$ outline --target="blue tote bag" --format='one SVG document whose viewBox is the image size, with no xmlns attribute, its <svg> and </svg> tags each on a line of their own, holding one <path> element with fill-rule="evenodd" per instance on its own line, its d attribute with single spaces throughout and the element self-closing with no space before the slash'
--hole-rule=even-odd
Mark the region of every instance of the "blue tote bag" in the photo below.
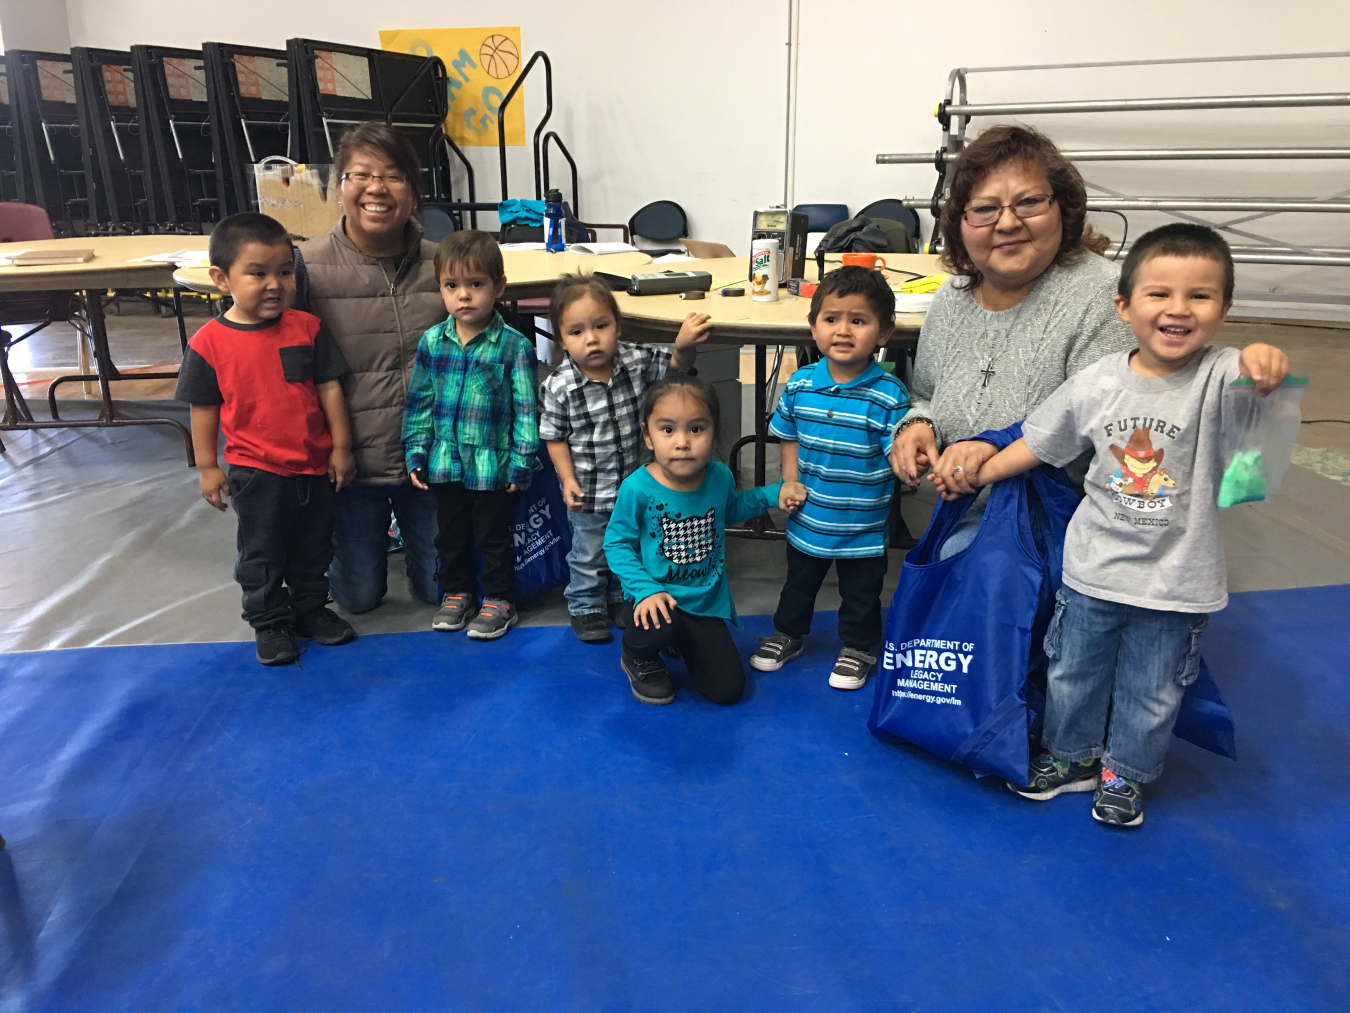
<svg viewBox="0 0 1350 1013">
<path fill-rule="evenodd" d="M 514 551 L 514 589 L 517 600 L 529 600 L 548 590 L 566 583 L 570 576 L 566 558 L 571 546 L 571 531 L 557 473 L 546 453 L 537 454 L 530 487 L 515 495 L 516 509 L 511 528 Z M 481 559 L 475 551 L 475 574 L 481 572 Z M 478 589 L 480 597 L 484 594 L 480 583 Z"/>
<path fill-rule="evenodd" d="M 940 503 L 921 541 L 905 558 L 899 586 L 892 600 L 869 723 L 872 732 L 912 742 L 937 756 L 1021 783 L 1027 782 L 1029 762 L 1029 713 L 1024 692 L 1033 640 L 1038 615 L 1053 592 L 1043 586 L 1048 567 L 1037 548 L 1027 491 L 1028 477 L 1021 476 L 992 485 L 983 521 L 972 545 L 943 561 L 937 553 L 975 498 Z"/>
<path fill-rule="evenodd" d="M 1047 664 L 1042 645 L 1060 585 L 1065 532 L 1080 499 L 1061 470 L 1045 466 L 993 486 L 979 534 L 967 549 L 939 562 L 938 552 L 975 498 L 939 503 L 921 541 L 906 557 L 897 592 L 892 600 L 869 726 L 873 733 L 914 743 L 939 756 L 1025 785 L 1032 749 L 1039 750 Z M 1202 658 L 1198 679 L 1188 688 L 1173 733 L 1212 752 L 1235 759 L 1234 724 Z M 1021 436 L 1019 423 L 1007 429 L 974 437 L 1002 448 Z"/>
</svg>

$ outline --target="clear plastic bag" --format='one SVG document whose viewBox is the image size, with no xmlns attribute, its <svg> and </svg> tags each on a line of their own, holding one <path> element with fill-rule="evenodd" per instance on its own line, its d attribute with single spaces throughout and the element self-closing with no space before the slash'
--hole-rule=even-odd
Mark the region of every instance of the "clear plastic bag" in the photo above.
<svg viewBox="0 0 1350 1013">
<path fill-rule="evenodd" d="M 1282 384 L 1265 397 L 1258 396 L 1253 381 L 1247 378 L 1236 379 L 1224 392 L 1222 445 L 1224 470 L 1216 505 L 1223 508 L 1246 502 L 1260 502 L 1274 494 L 1289 467 L 1301 420 L 1300 401 L 1308 379 L 1288 375 Z"/>
</svg>

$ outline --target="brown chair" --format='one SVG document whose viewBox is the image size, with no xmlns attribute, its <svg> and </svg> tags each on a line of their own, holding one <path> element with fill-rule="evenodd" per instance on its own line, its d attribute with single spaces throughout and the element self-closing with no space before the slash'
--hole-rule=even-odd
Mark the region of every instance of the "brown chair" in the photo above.
<svg viewBox="0 0 1350 1013">
<path fill-rule="evenodd" d="M 17 293 L 0 295 L 0 328 L 16 325 L 35 325 L 16 338 L 8 330 L 0 329 L 0 370 L 5 396 L 5 408 L 0 428 L 17 428 L 19 423 L 35 421 L 8 363 L 8 355 L 11 347 L 39 332 L 54 322 L 68 320 L 73 292 L 59 292 Z M 55 238 L 47 211 L 34 205 L 4 201 L 0 206 L 0 242 L 20 242 Z M 4 444 L 0 441 L 0 452 L 4 452 Z"/>
</svg>

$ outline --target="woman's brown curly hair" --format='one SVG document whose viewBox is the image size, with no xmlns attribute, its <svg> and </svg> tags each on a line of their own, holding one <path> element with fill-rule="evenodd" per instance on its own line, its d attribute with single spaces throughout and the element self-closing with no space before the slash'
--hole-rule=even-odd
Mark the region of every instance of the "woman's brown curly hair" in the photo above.
<svg viewBox="0 0 1350 1013">
<path fill-rule="evenodd" d="M 1062 226 L 1061 243 L 1054 262 L 1061 265 L 1072 263 L 1086 250 L 1101 254 L 1110 246 L 1110 239 L 1085 224 L 1087 193 L 1080 173 L 1047 136 L 1029 127 L 1006 124 L 986 129 L 960 153 L 952 169 L 950 188 L 941 212 L 940 225 L 943 238 L 942 264 L 951 273 L 969 278 L 965 287 L 974 288 L 982 282 L 983 276 L 970 258 L 961 234 L 962 216 L 973 191 L 993 170 L 1007 163 L 1024 162 L 1039 166 L 1045 172 L 1060 211 Z"/>
</svg>

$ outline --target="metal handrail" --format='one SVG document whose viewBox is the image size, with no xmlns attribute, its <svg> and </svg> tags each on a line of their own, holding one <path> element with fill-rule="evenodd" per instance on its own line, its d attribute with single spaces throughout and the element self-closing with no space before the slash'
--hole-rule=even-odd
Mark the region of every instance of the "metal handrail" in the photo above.
<svg viewBox="0 0 1350 1013">
<path fill-rule="evenodd" d="M 554 131 L 550 131 L 543 137 L 543 187 L 546 192 L 549 188 L 549 174 L 548 147 L 550 140 L 555 141 L 558 147 L 570 166 L 572 182 L 572 196 L 571 207 L 573 215 L 579 220 L 581 219 L 578 201 L 579 188 L 578 181 L 578 169 L 575 161 L 559 136 Z"/>
<path fill-rule="evenodd" d="M 1158 98 L 1154 99 L 1081 100 L 979 104 L 941 102 L 937 111 L 938 118 L 943 121 L 952 116 L 962 117 L 1100 112 L 1193 110 L 1350 106 L 1350 93 L 1332 93 Z"/>
<path fill-rule="evenodd" d="M 507 107 L 522 85 L 536 62 L 542 58 L 545 69 L 546 111 L 535 131 L 533 149 L 534 158 L 536 199 L 543 198 L 542 177 L 541 135 L 553 111 L 551 61 L 546 53 L 541 50 L 533 54 L 513 85 L 497 108 L 499 139 L 500 170 L 503 202 L 509 198 L 505 130 L 505 115 Z"/>
<path fill-rule="evenodd" d="M 1288 148 L 1205 148 L 1183 149 L 1103 149 L 1063 150 L 1060 154 L 1072 161 L 1192 160 L 1262 159 L 1350 159 L 1350 147 L 1292 147 Z M 954 161 L 958 154 L 940 149 L 934 152 L 888 153 L 876 155 L 876 164 L 931 164 L 944 165 Z"/>
<path fill-rule="evenodd" d="M 465 169 L 468 181 L 469 203 L 477 203 L 474 172 L 472 166 L 462 150 L 445 132 L 443 128 L 431 138 L 429 147 L 433 152 L 438 138 L 447 152 L 457 157 Z M 447 156 L 446 170 L 447 174 L 447 196 L 453 197 L 449 176 L 451 164 L 450 160 Z M 473 207 L 470 211 L 470 223 L 472 228 L 477 229 L 477 209 Z"/>
</svg>

